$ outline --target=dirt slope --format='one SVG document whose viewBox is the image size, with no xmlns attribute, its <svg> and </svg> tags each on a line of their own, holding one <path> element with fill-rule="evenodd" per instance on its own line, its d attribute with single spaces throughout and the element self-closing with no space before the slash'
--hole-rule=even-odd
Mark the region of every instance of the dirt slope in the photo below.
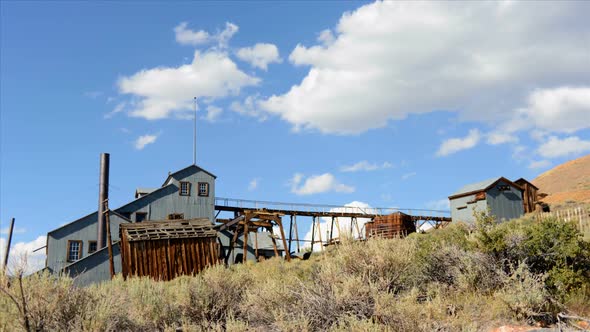
<svg viewBox="0 0 590 332">
<path fill-rule="evenodd" d="M 590 203 L 590 154 L 560 165 L 542 174 L 532 181 L 536 186 L 540 188 L 540 192 L 550 194 L 543 201 L 550 204 L 562 204 L 570 201 Z"/>
</svg>

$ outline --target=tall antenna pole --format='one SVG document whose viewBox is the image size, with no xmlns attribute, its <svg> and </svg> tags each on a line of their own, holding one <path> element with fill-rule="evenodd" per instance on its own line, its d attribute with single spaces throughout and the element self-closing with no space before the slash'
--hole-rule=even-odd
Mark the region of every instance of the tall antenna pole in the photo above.
<svg viewBox="0 0 590 332">
<path fill-rule="evenodd" d="M 196 133 L 197 113 L 197 99 L 198 98 L 194 97 L 194 121 L 193 125 L 194 129 L 193 146 L 193 164 L 196 165 L 196 140 L 197 142 Z"/>
</svg>

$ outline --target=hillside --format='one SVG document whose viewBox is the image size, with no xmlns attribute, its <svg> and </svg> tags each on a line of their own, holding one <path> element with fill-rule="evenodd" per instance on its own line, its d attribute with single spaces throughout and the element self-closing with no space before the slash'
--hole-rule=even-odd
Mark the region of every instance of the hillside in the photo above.
<svg viewBox="0 0 590 332">
<path fill-rule="evenodd" d="M 540 188 L 540 192 L 549 194 L 543 201 L 552 205 L 565 203 L 570 201 L 590 203 L 590 154 L 583 157 L 569 161 L 554 168 L 542 174 L 532 181 L 536 186 Z"/>
</svg>

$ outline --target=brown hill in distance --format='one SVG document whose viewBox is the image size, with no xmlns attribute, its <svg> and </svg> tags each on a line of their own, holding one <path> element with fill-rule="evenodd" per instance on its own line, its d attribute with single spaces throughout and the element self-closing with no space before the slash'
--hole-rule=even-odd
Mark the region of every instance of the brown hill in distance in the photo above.
<svg viewBox="0 0 590 332">
<path fill-rule="evenodd" d="M 538 187 L 540 192 L 549 195 L 541 200 L 552 205 L 574 202 L 590 203 L 590 154 L 567 162 L 545 172 L 532 181 Z"/>
</svg>

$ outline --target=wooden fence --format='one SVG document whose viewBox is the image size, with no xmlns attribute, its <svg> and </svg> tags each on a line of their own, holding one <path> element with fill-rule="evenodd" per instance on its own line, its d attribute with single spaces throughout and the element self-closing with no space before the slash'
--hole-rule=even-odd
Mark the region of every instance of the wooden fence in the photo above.
<svg viewBox="0 0 590 332">
<path fill-rule="evenodd" d="M 535 213 L 535 219 L 540 220 L 551 217 L 570 222 L 572 222 L 577 226 L 581 233 L 586 234 L 590 234 L 590 209 L 586 207 L 575 207 L 577 208 L 564 209 L 560 209 L 555 211 L 549 212 L 539 212 Z"/>
</svg>

